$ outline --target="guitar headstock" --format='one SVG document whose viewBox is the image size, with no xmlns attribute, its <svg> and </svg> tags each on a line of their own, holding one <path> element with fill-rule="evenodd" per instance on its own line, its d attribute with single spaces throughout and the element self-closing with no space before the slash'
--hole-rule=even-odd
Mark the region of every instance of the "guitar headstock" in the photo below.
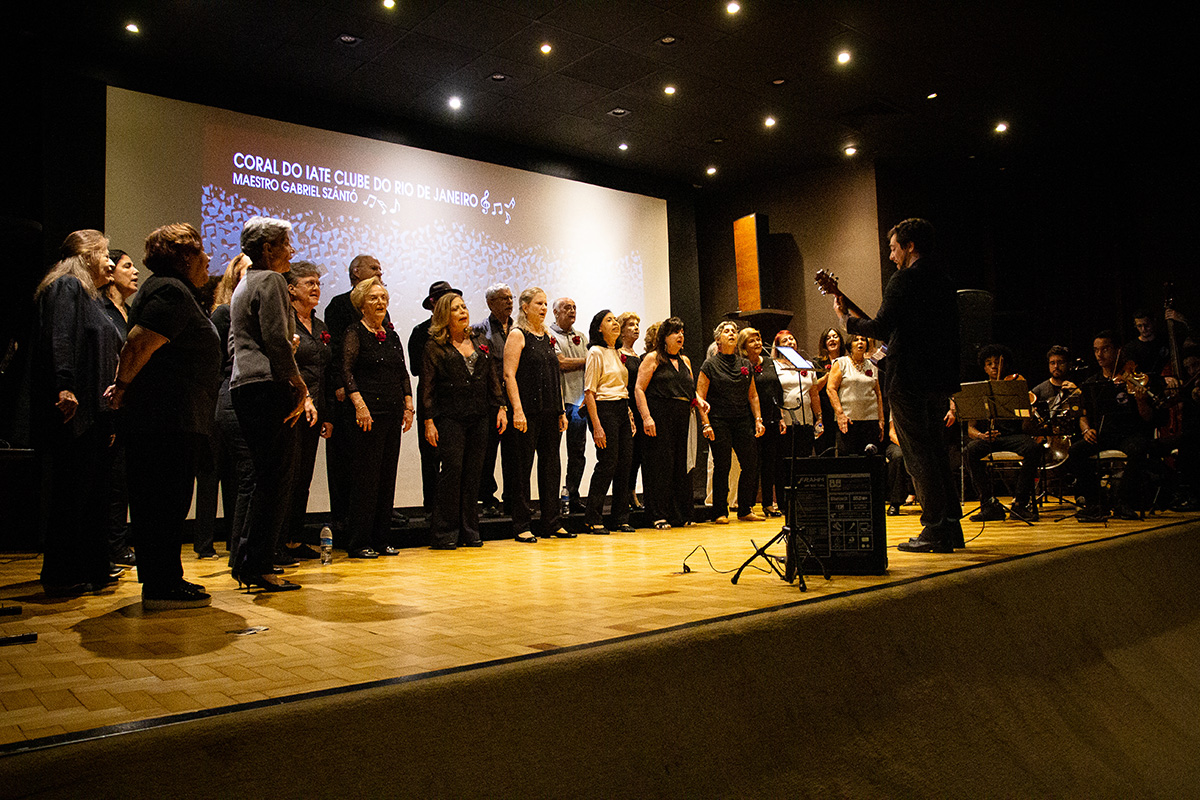
<svg viewBox="0 0 1200 800">
<path fill-rule="evenodd" d="M 823 269 L 819 269 L 814 277 L 814 281 L 823 295 L 841 295 L 840 291 L 838 287 L 838 280 L 835 275 Z"/>
</svg>

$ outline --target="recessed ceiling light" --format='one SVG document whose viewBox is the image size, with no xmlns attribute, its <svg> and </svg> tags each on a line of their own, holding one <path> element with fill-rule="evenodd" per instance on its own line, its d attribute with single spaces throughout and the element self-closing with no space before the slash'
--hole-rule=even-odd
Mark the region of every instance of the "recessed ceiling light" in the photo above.
<svg viewBox="0 0 1200 800">
<path fill-rule="evenodd" d="M 618 145 L 618 149 L 622 151 L 625 151 L 629 149 L 629 145 L 627 143 L 623 142 Z"/>
<path fill-rule="evenodd" d="M 339 35 L 337 41 L 341 44 L 348 47 L 356 47 L 362 42 L 362 38 L 352 34 L 344 33 Z"/>
<path fill-rule="evenodd" d="M 1008 124 L 1005 122 L 1000 122 L 994 128 L 995 132 L 1000 133 L 1005 133 L 1008 129 Z"/>
<path fill-rule="evenodd" d="M 927 99 L 934 99 L 938 96 L 936 92 L 933 92 L 927 95 Z"/>
<path fill-rule="evenodd" d="M 544 54 L 548 54 L 553 50 L 552 46 L 548 43 L 543 43 L 540 48 L 540 51 Z"/>
<path fill-rule="evenodd" d="M 383 0 L 382 6 L 387 9 L 391 9 L 395 8 L 396 4 L 395 0 Z"/>
<path fill-rule="evenodd" d="M 622 117 L 628 114 L 629 112 L 627 109 L 619 107 L 615 107 L 607 113 L 615 117 Z"/>
<path fill-rule="evenodd" d="M 725 141 L 723 137 L 716 137 L 712 139 L 711 138 L 710 143 L 713 144 L 721 144 Z"/>
<path fill-rule="evenodd" d="M 764 125 L 769 128 L 775 126 L 776 122 L 775 118 L 771 116 L 767 116 L 764 121 Z"/>
<path fill-rule="evenodd" d="M 851 55 L 849 51 L 840 51 L 837 56 L 837 60 L 839 64 L 847 64 L 851 59 Z"/>
<path fill-rule="evenodd" d="M 729 2 L 726 6 L 727 13 L 731 14 L 735 14 L 739 12 L 741 8 L 740 4 L 737 2 Z"/>
<path fill-rule="evenodd" d="M 455 110 L 459 110 L 462 106 L 462 101 L 460 97 L 456 96 L 451 96 L 448 101 L 448 105 L 451 109 Z"/>
<path fill-rule="evenodd" d="M 506 80 L 508 76 L 500 72 L 496 72 L 490 75 L 490 79 L 497 82 L 501 82 Z"/>
<path fill-rule="evenodd" d="M 657 41 L 661 44 L 667 46 L 673 45 L 677 43 L 677 37 L 670 35 L 664 35 Z"/>
<path fill-rule="evenodd" d="M 676 87 L 672 85 L 668 85 L 663 88 L 664 93 L 668 95 L 672 95 L 676 93 Z"/>
<path fill-rule="evenodd" d="M 709 166 L 706 170 L 706 175 L 712 176 L 716 174 L 717 170 L 716 166 Z"/>
<path fill-rule="evenodd" d="M 772 84 L 776 86 L 784 85 L 786 82 L 786 78 L 776 78 L 771 81 Z"/>
<path fill-rule="evenodd" d="M 135 22 L 131 22 L 125 25 L 125 30 L 131 33 L 135 34 L 140 33 L 140 28 Z"/>
<path fill-rule="evenodd" d="M 845 147 L 843 152 L 847 156 L 854 156 L 857 152 L 857 148 L 853 144 Z"/>
</svg>

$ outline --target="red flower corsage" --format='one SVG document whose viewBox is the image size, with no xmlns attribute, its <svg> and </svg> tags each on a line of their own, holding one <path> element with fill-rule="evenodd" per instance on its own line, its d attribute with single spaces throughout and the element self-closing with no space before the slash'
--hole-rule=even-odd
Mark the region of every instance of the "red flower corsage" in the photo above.
<svg viewBox="0 0 1200 800">
<path fill-rule="evenodd" d="M 383 330 L 375 332 L 376 339 L 380 342 L 386 341 L 387 337 L 387 332 Z"/>
<path fill-rule="evenodd" d="M 808 375 L 808 371 L 806 370 L 801 370 L 800 373 L 801 377 L 807 377 Z"/>
<path fill-rule="evenodd" d="M 325 344 L 330 343 L 331 339 L 330 333 L 326 330 L 321 332 L 320 337 L 321 342 Z"/>
<path fill-rule="evenodd" d="M 578 345 L 582 344 L 581 343 L 581 337 L 578 335 L 573 335 L 571 341 L 572 339 L 573 344 Z"/>
<path fill-rule="evenodd" d="M 759 364 L 754 366 L 754 370 L 756 374 L 760 374 L 763 372 L 763 368 L 761 364 Z"/>
<path fill-rule="evenodd" d="M 749 368 L 744 366 L 740 368 L 740 374 L 743 376 L 748 376 L 749 374 Z"/>
<path fill-rule="evenodd" d="M 481 342 L 478 346 L 481 351 L 485 354 L 489 354 L 489 349 L 487 345 L 482 343 Z"/>
<path fill-rule="evenodd" d="M 868 368 L 865 372 L 866 376 L 871 377 L 873 376 L 873 371 L 869 369 Z"/>
<path fill-rule="evenodd" d="M 394 326 L 391 322 L 387 322 L 386 321 L 385 326 L 388 330 L 394 330 Z"/>
<path fill-rule="evenodd" d="M 618 353 L 619 357 L 623 365 L 626 362 L 627 356 L 626 354 L 619 352 Z"/>
</svg>

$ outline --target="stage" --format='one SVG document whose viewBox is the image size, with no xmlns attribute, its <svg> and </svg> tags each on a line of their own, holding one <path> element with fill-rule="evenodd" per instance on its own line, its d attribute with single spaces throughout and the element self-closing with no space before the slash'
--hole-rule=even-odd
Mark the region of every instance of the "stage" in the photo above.
<svg viewBox="0 0 1200 800">
<path fill-rule="evenodd" d="M 1163 513 L 1139 522 L 1079 523 L 1072 519 L 1056 522 L 1052 505 L 1034 527 L 1015 522 L 964 525 L 968 546 L 950 555 L 905 554 L 894 546 L 920 530 L 916 506 L 888 519 L 889 571 L 884 576 L 808 576 L 806 594 L 769 572 L 747 570 L 737 585 L 711 568 L 700 545 L 717 568 L 731 571 L 778 531 L 781 520 L 596 536 L 526 545 L 506 539 L 452 552 L 413 548 L 373 561 L 349 561 L 342 552 L 330 567 L 307 561 L 286 574 L 305 587 L 297 592 L 269 595 L 238 590 L 222 561 L 199 561 L 185 549 L 185 573 L 213 593 L 212 608 L 142 614 L 137 583 L 128 573 L 111 591 L 69 600 L 49 600 L 36 581 L 41 558 L 7 555 L 0 570 L 0 600 L 25 607 L 20 617 L 0 617 L 0 634 L 38 633 L 37 643 L 0 647 L 0 751 L 9 763 L 40 754 L 50 757 L 108 739 L 105 748 L 172 724 L 174 735 L 248 725 L 270 715 L 347 703 L 361 707 L 398 688 L 411 694 L 498 675 L 548 675 L 573 659 L 601 666 L 622 652 L 722 638 L 720 631 L 778 624 L 824 625 L 831 614 L 866 605 L 876 609 L 929 592 L 952 591 L 1051 563 L 1071 574 L 1071 561 L 1132 542 L 1190 532 L 1199 516 Z M 836 633 L 828 640 L 806 642 L 835 662 L 842 647 L 859 652 L 864 643 L 838 642 Z M 1046 596 L 1047 613 L 1072 600 L 1064 596 Z M 887 643 L 888 629 L 869 634 Z"/>
</svg>

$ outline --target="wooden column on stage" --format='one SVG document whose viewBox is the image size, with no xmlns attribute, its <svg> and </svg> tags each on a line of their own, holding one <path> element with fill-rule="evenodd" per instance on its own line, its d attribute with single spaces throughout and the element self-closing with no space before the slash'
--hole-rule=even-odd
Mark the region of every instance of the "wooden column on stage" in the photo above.
<svg viewBox="0 0 1200 800">
<path fill-rule="evenodd" d="M 763 282 L 762 277 L 761 244 L 767 240 L 769 225 L 765 214 L 751 214 L 734 221 L 734 235 L 735 257 L 738 297 L 738 310 L 725 313 L 725 317 L 755 327 L 761 334 L 765 345 L 769 347 L 776 334 L 790 323 L 794 313 L 781 309 L 763 308 L 762 301 Z"/>
</svg>

